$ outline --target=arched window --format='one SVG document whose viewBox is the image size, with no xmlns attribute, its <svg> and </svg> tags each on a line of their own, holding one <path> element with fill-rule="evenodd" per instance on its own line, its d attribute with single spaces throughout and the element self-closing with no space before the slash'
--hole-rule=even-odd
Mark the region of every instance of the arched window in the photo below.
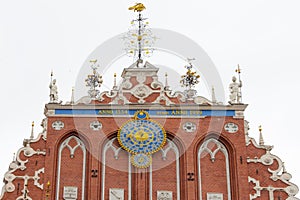
<svg viewBox="0 0 300 200">
<path fill-rule="evenodd" d="M 64 195 L 69 195 L 68 192 L 72 193 L 74 196 L 76 192 L 77 199 L 85 200 L 86 168 L 86 148 L 84 144 L 78 137 L 74 136 L 70 136 L 62 142 L 59 148 L 58 153 L 57 173 L 56 190 L 56 200 L 63 199 Z"/>
<path fill-rule="evenodd" d="M 209 139 L 204 141 L 198 150 L 197 160 L 198 162 L 198 174 L 199 196 L 199 200 L 204 200 L 208 199 L 213 200 L 226 199 L 231 200 L 230 172 L 229 161 L 229 157 L 228 152 L 226 148 L 221 142 L 214 138 Z"/>
</svg>

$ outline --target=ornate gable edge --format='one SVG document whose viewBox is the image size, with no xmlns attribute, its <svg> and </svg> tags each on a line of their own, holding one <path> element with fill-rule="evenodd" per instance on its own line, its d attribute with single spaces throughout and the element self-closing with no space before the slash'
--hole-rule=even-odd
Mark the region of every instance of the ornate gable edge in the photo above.
<svg viewBox="0 0 300 200">
<path fill-rule="evenodd" d="M 24 179 L 23 189 L 20 190 L 22 194 L 16 199 L 25 199 L 24 195 L 29 200 L 33 200 L 27 193 L 26 189 L 28 184 L 28 180 L 34 180 L 33 185 L 42 190 L 43 190 L 44 184 L 39 182 L 40 178 L 40 174 L 44 173 L 44 167 L 35 170 L 33 175 L 29 175 L 26 173 L 21 176 L 19 175 L 17 176 L 13 174 L 18 170 L 24 171 L 27 169 L 26 164 L 33 155 L 37 155 L 46 156 L 46 151 L 44 148 L 43 150 L 39 149 L 34 149 L 30 144 L 37 144 L 42 141 L 46 141 L 47 137 L 46 138 L 47 130 L 47 118 L 42 120 L 41 126 L 43 127 L 42 133 L 41 131 L 36 138 L 24 139 L 23 143 L 23 147 L 18 150 L 16 154 L 15 159 L 10 163 L 8 171 L 4 174 L 4 178 L 3 180 L 4 184 L 1 191 L 0 196 L 0 200 L 2 200 L 6 193 L 11 193 L 15 191 L 16 187 L 13 182 L 17 179 Z M 22 151 L 24 156 L 29 159 L 23 160 L 20 157 Z"/>
<path fill-rule="evenodd" d="M 248 132 L 244 132 L 246 133 L 246 147 L 252 146 L 257 149 L 261 149 L 264 150 L 264 154 L 250 158 L 248 155 L 247 159 L 247 163 L 259 163 L 267 167 L 267 172 L 271 174 L 270 177 L 270 181 L 276 182 L 277 181 L 282 181 L 287 187 L 273 187 L 272 185 L 264 186 L 260 186 L 260 180 L 255 179 L 254 177 L 248 176 L 248 180 L 249 184 L 252 183 L 255 185 L 252 189 L 256 192 L 249 195 L 250 199 L 251 200 L 261 196 L 261 191 L 266 190 L 269 192 L 270 200 L 274 200 L 274 191 L 284 191 L 288 196 L 287 200 L 300 200 L 300 199 L 294 196 L 299 192 L 298 186 L 290 181 L 292 175 L 285 170 L 284 162 L 277 156 L 270 153 L 273 148 L 273 146 L 262 144 L 258 144 L 255 139 L 248 136 Z M 272 169 L 270 168 L 273 164 L 275 162 L 279 163 L 277 169 Z"/>
<path fill-rule="evenodd" d="M 92 104 L 90 103 L 99 104 L 124 104 L 122 105 L 131 104 L 157 104 L 169 106 L 169 105 L 182 104 L 209 105 L 220 105 L 221 103 L 213 102 L 204 97 L 194 95 L 196 94 L 195 90 L 184 92 L 176 91 L 172 91 L 168 85 L 161 82 L 158 79 L 157 73 L 159 69 L 150 63 L 145 61 L 144 67 L 136 68 L 137 63 L 133 63 L 132 65 L 127 68 L 125 68 L 121 76 L 123 79 L 119 86 L 114 85 L 111 91 L 103 91 L 98 97 L 94 99 L 88 96 L 83 97 L 73 104 L 75 105 L 82 104 Z M 135 82 L 131 81 L 134 77 Z M 128 96 L 133 97 L 128 99 Z M 149 78 L 151 79 L 149 84 Z"/>
</svg>

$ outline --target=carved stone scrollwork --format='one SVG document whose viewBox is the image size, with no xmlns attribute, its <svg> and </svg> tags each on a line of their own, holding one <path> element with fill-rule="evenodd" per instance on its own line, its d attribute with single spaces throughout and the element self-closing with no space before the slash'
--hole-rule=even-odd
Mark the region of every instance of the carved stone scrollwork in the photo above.
<svg viewBox="0 0 300 200">
<path fill-rule="evenodd" d="M 139 99 L 138 102 L 139 103 L 141 104 L 145 102 L 145 100 L 144 99 L 148 97 L 153 91 L 147 86 L 142 84 L 138 84 L 140 85 L 136 85 L 131 91 L 131 95 L 132 94 L 137 98 Z"/>
<path fill-rule="evenodd" d="M 299 191 L 298 187 L 294 184 L 288 181 L 291 179 L 291 175 L 285 171 L 283 163 L 280 158 L 272 154 L 267 149 L 266 153 L 259 158 L 256 157 L 252 159 L 248 157 L 247 162 L 249 163 L 253 162 L 254 163 L 261 163 L 266 166 L 271 166 L 274 162 L 275 160 L 278 164 L 278 168 L 274 170 L 268 168 L 268 172 L 272 173 L 271 174 L 270 178 L 274 181 L 280 180 L 288 185 L 287 187 L 278 188 L 268 187 L 260 187 L 260 190 L 264 189 L 269 191 L 270 196 L 273 196 L 273 191 L 278 190 L 285 191 L 291 198 L 295 196 Z M 257 184 L 259 181 L 254 179 L 250 177 L 248 182 L 252 182 Z M 256 197 L 251 198 L 255 200 Z M 282 172 L 281 174 L 279 173 Z"/>
<path fill-rule="evenodd" d="M 130 89 L 132 87 L 132 83 L 130 81 L 130 76 L 125 76 L 122 83 L 120 88 L 123 89 Z"/>
<path fill-rule="evenodd" d="M 10 192 L 8 193 L 15 191 L 15 186 L 12 182 L 16 179 L 23 179 L 24 181 L 24 188 L 22 191 L 22 195 L 17 198 L 17 199 L 21 200 L 25 199 L 29 200 L 31 199 L 28 195 L 29 192 L 27 188 L 28 180 L 32 179 L 34 181 L 34 185 L 42 190 L 44 185 L 39 183 L 40 178 L 39 174 L 44 173 L 44 168 L 37 170 L 33 176 L 30 176 L 26 174 L 24 175 L 18 175 L 13 174 L 15 171 L 19 169 L 19 170 L 23 171 L 27 168 L 26 165 L 27 161 L 28 163 L 28 159 L 24 160 L 20 159 L 20 155 L 23 151 L 23 155 L 26 157 L 30 157 L 34 155 L 46 155 L 46 152 L 38 149 L 34 150 L 29 144 L 36 140 L 28 140 L 25 147 L 19 149 L 16 155 L 16 160 L 10 163 L 8 172 L 6 172 L 4 178 L 5 184 L 2 189 L 2 192 L 0 196 L 0 200 L 2 198 L 5 192 Z M 42 134 L 40 134 L 38 138 L 40 138 Z"/>
<path fill-rule="evenodd" d="M 43 184 L 39 184 L 40 176 L 38 176 L 42 173 L 44 173 L 44 168 L 38 169 L 40 170 L 35 171 L 34 176 L 25 175 L 21 176 L 16 176 L 10 172 L 6 172 L 4 180 L 5 178 L 6 183 L 4 187 L 4 190 L 9 193 L 15 191 L 15 187 L 13 183 L 12 182 L 16 179 L 22 179 L 24 180 L 22 192 L 22 195 L 17 198 L 17 200 L 31 200 L 32 198 L 28 195 L 29 191 L 27 188 L 29 179 L 30 180 L 33 180 L 36 187 L 42 190 L 43 190 Z"/>
<path fill-rule="evenodd" d="M 284 191 L 290 196 L 286 199 L 293 200 L 298 200 L 298 198 L 293 197 L 298 193 L 298 189 L 297 186 L 293 185 L 285 187 L 287 188 L 278 187 L 266 186 L 262 186 L 260 185 L 260 181 L 253 178 L 249 176 L 248 179 L 249 184 L 250 182 L 254 183 L 255 186 L 252 188 L 256 191 L 254 194 L 250 194 L 250 200 L 256 199 L 256 198 L 261 196 L 261 191 L 265 190 L 269 192 L 269 200 L 274 200 L 274 192 L 277 191 Z"/>
<path fill-rule="evenodd" d="M 100 94 L 98 100 L 100 101 L 104 101 L 105 100 L 104 95 L 105 95 L 109 98 L 114 98 L 118 95 L 118 91 L 112 90 L 110 91 L 105 91 Z"/>
</svg>

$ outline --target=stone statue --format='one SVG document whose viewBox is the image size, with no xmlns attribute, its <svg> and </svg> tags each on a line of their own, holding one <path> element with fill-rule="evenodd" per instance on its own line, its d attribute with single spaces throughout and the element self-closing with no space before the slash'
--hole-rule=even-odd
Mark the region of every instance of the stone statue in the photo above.
<svg viewBox="0 0 300 200">
<path fill-rule="evenodd" d="M 241 103 L 241 96 L 242 98 L 241 91 L 242 83 L 241 81 L 237 82 L 236 82 L 237 80 L 235 76 L 232 77 L 232 82 L 229 86 L 230 94 L 230 99 L 229 103 Z"/>
<path fill-rule="evenodd" d="M 56 79 L 53 79 L 50 83 L 49 87 L 50 89 L 50 103 L 54 103 L 58 102 L 58 92 L 56 84 Z"/>
</svg>

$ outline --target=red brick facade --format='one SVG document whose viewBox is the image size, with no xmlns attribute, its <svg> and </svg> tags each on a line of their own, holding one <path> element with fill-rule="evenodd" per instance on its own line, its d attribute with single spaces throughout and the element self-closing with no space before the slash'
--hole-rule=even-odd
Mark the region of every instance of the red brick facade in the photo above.
<svg viewBox="0 0 300 200">
<path fill-rule="evenodd" d="M 160 94 L 154 93 L 145 98 L 146 103 L 138 103 L 139 98 L 124 90 L 124 95 L 130 103 L 125 106 L 107 103 L 114 101 L 119 96 L 109 97 L 104 93 L 102 100 L 94 100 L 87 104 L 78 103 L 74 105 L 46 104 L 45 111 L 44 130 L 37 138 L 24 141 L 24 147 L 18 151 L 17 159 L 11 163 L 10 167 L 4 178 L 5 185 L 1 199 L 9 200 L 20 199 L 30 199 L 37 200 L 41 199 L 62 200 L 65 193 L 64 187 L 70 187 L 77 188 L 77 199 L 95 200 L 118 199 L 146 200 L 169 199 L 158 195 L 162 192 L 177 200 L 215 199 L 234 200 L 261 199 L 266 200 L 293 199 L 298 190 L 297 186 L 289 182 L 290 176 L 285 170 L 283 164 L 280 159 L 270 153 L 272 147 L 262 144 L 258 144 L 248 136 L 247 123 L 244 119 L 243 112 L 247 106 L 243 104 L 225 105 L 214 105 L 208 101 L 204 103 L 196 103 L 190 99 L 181 103 L 178 96 L 167 99 L 175 105 L 166 105 L 167 100 L 162 98 L 159 104 L 152 104 Z M 167 142 L 162 149 L 152 155 L 152 165 L 145 169 L 136 168 L 130 162 L 130 154 L 121 148 L 116 138 L 119 127 L 133 117 L 127 110 L 137 110 L 156 111 L 154 115 L 150 115 L 151 120 L 161 124 L 167 133 Z M 233 123 L 238 126 L 238 131 L 231 133 L 223 128 L 228 123 Z M 131 83 L 131 89 L 138 84 L 136 77 L 132 76 Z M 148 76 L 145 83 L 149 88 L 154 80 Z M 103 125 L 93 129 L 90 124 L 97 121 Z M 54 126 L 57 121 L 62 122 L 63 126 Z M 123 105 L 124 99 L 118 99 L 118 103 Z M 184 128 L 188 124 L 192 126 L 191 130 Z M 77 110 L 77 114 L 66 112 Z M 84 112 L 94 110 L 94 114 Z M 116 189 L 112 195 L 110 189 Z M 224 114 L 213 114 L 216 111 Z M 203 114 L 204 110 L 211 114 Z M 227 110 L 233 114 L 226 114 Z"/>
</svg>

